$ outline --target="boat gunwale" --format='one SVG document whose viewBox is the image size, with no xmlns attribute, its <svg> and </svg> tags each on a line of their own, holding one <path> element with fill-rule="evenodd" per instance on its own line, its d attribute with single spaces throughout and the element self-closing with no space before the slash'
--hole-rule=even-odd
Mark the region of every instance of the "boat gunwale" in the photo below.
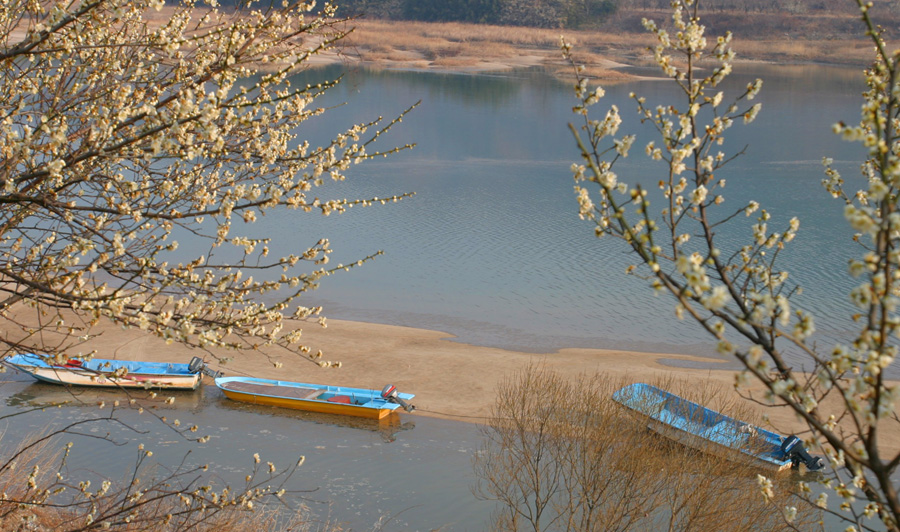
<svg viewBox="0 0 900 532">
<path fill-rule="evenodd" d="M 170 362 L 154 362 L 93 358 L 79 366 L 71 366 L 50 364 L 38 355 L 28 354 L 18 354 L 0 360 L 4 364 L 28 373 L 32 372 L 28 368 L 78 373 L 78 371 L 105 376 L 114 372 L 120 367 L 128 367 L 128 372 L 126 376 L 131 374 L 140 375 L 158 375 L 178 377 L 184 377 L 193 376 L 199 374 L 189 370 L 189 364 Z M 147 371 L 148 369 L 169 369 L 173 371 Z M 90 367 L 97 364 L 102 367 Z M 110 367 L 103 367 L 108 363 Z"/>
</svg>

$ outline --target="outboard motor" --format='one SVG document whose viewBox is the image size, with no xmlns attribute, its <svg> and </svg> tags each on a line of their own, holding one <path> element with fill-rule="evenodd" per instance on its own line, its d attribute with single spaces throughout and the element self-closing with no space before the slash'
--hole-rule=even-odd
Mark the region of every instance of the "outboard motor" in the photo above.
<svg viewBox="0 0 900 532">
<path fill-rule="evenodd" d="M 188 364 L 188 368 L 191 373 L 202 373 L 213 378 L 218 378 L 224 375 L 222 372 L 212 370 L 208 366 L 201 358 L 194 356 Z"/>
<path fill-rule="evenodd" d="M 795 435 L 789 435 L 782 443 L 780 447 L 781 452 L 792 462 L 792 468 L 798 468 L 799 464 L 803 463 L 809 471 L 817 471 L 823 468 L 825 464 L 821 457 L 814 457 L 809 454 L 804 447 L 800 439 Z"/>
<path fill-rule="evenodd" d="M 400 405 L 408 412 L 412 412 L 415 408 L 413 405 L 408 403 L 400 397 L 394 385 L 389 384 L 385 386 L 381 393 L 382 397 L 388 401 L 396 403 Z"/>
</svg>

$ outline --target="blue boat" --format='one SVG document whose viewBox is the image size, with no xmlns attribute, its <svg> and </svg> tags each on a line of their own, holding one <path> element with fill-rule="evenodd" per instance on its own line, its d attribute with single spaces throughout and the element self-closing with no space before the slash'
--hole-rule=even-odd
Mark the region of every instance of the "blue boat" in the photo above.
<svg viewBox="0 0 900 532">
<path fill-rule="evenodd" d="M 648 384 L 636 383 L 622 388 L 613 394 L 613 399 L 620 404 L 643 416 L 648 420 L 650 429 L 666 437 L 692 448 L 733 459 L 749 462 L 766 469 L 779 471 L 804 464 L 808 470 L 814 471 L 825 467 L 822 459 L 808 454 L 797 436 L 793 435 L 786 437 L 750 424 L 742 422 Z"/>
</svg>

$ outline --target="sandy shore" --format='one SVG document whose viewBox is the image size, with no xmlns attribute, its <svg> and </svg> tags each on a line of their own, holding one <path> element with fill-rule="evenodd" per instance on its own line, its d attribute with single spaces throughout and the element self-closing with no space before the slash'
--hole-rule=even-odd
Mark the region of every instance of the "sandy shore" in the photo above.
<svg viewBox="0 0 900 532">
<path fill-rule="evenodd" d="M 722 361 L 699 357 L 661 353 L 650 353 L 597 349 L 565 349 L 549 354 L 526 353 L 449 341 L 452 336 L 442 332 L 395 326 L 328 319 L 327 329 L 311 323 L 304 327 L 303 337 L 314 352 L 320 349 L 324 352 L 322 360 L 341 361 L 341 368 L 323 368 L 300 356 L 284 352 L 248 353 L 216 352 L 204 355 L 211 365 L 227 374 L 356 387 L 380 389 L 390 382 L 401 391 L 415 394 L 416 414 L 480 423 L 490 412 L 498 382 L 531 364 L 546 364 L 564 376 L 599 373 L 617 381 L 648 382 L 669 378 L 701 383 L 711 382 L 730 388 L 734 380 L 734 369 L 695 369 L 725 366 Z M 140 331 L 101 325 L 102 334 L 83 347 L 97 349 L 98 357 L 131 360 L 186 362 L 193 356 L 204 356 L 203 352 L 175 344 L 167 345 L 161 340 Z M 804 429 L 786 409 L 766 409 L 778 430 L 795 432 Z M 677 367 L 672 361 L 694 362 L 688 367 Z M 213 357 L 235 357 L 221 365 Z"/>
<path fill-rule="evenodd" d="M 427 416 L 477 423 L 484 422 L 494 405 L 498 383 L 531 365 L 544 364 L 565 378 L 598 374 L 617 383 L 647 382 L 652 383 L 666 382 L 677 387 L 681 381 L 692 387 L 705 388 L 708 384 L 732 394 L 736 363 L 704 357 L 665 353 L 650 353 L 618 350 L 573 348 L 545 354 L 527 353 L 452 341 L 452 335 L 443 332 L 389 325 L 329 319 L 325 328 L 314 321 L 303 324 L 303 341 L 315 353 L 321 349 L 323 361 L 340 362 L 340 367 L 321 367 L 306 355 L 279 350 L 240 352 L 228 350 L 203 351 L 175 343 L 167 345 L 164 340 L 135 328 L 125 329 L 105 321 L 92 328 L 93 337 L 71 354 L 95 352 L 97 358 L 188 363 L 193 356 L 204 358 L 212 368 L 231 376 L 246 376 L 381 390 L 387 384 L 394 384 L 400 391 L 415 394 L 416 411 L 403 416 Z M 759 413 L 757 424 L 764 414 L 770 419 L 767 427 L 783 434 L 806 434 L 807 427 L 787 407 L 775 408 L 746 400 L 747 409 Z M 881 424 L 880 434 L 883 452 L 900 453 L 900 423 Z M 757 400 L 762 398 L 762 386 L 756 385 L 748 390 Z M 211 378 L 204 377 L 205 385 L 212 386 Z M 29 321 L 24 313 L 19 318 Z"/>
</svg>

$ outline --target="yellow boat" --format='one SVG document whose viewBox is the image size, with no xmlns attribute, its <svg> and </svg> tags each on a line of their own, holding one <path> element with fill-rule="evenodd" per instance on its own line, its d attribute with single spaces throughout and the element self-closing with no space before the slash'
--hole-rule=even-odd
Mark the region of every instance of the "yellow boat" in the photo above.
<svg viewBox="0 0 900 532">
<path fill-rule="evenodd" d="M 399 393 L 393 385 L 388 385 L 380 392 L 376 390 L 333 386 L 243 377 L 222 377 L 215 379 L 215 383 L 229 399 L 249 403 L 288 408 L 324 413 L 346 415 L 374 419 L 382 419 L 399 408 L 412 411 L 415 407 L 407 402 L 415 396 L 413 394 Z"/>
</svg>

